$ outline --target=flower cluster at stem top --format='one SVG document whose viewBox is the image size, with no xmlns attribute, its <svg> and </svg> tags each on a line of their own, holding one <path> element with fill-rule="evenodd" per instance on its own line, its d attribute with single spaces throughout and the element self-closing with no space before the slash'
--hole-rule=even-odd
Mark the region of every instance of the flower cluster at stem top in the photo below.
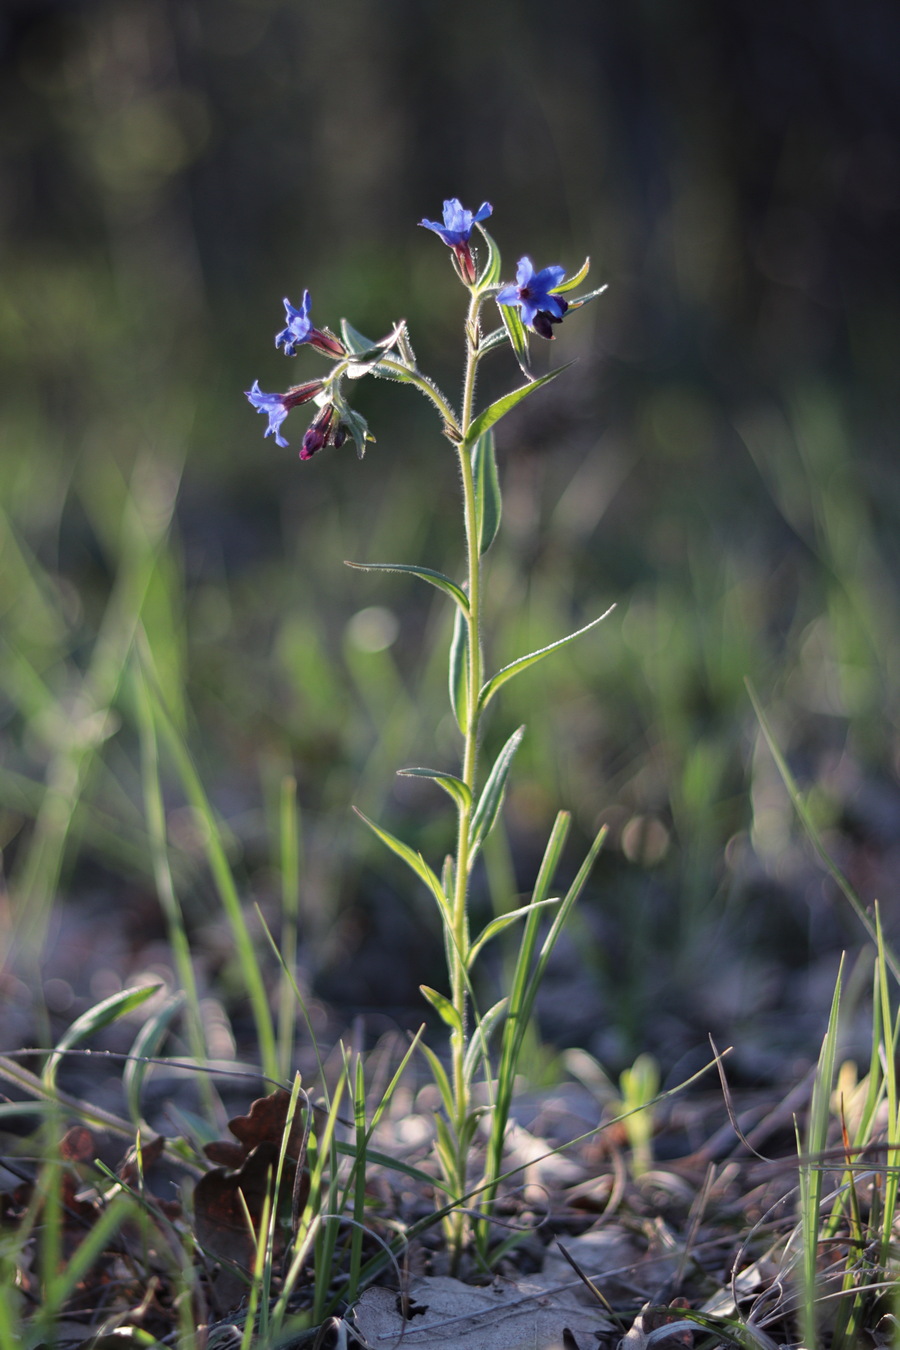
<svg viewBox="0 0 900 1350">
<path fill-rule="evenodd" d="M 357 348 L 352 351 L 328 329 L 315 328 L 310 317 L 310 291 L 304 290 L 299 308 L 284 298 L 285 326 L 274 339 L 288 357 L 296 355 L 299 347 L 308 345 L 337 364 L 329 377 L 294 386 L 283 393 L 265 393 L 256 379 L 245 395 L 258 412 L 269 417 L 265 435 L 272 435 L 281 448 L 289 445 L 280 428 L 291 409 L 314 399 L 320 408 L 302 439 L 300 459 L 309 459 L 325 446 L 338 445 L 351 433 L 361 457 L 366 440 L 371 440 L 364 418 L 347 407 L 341 392 L 341 381 L 348 372 L 354 376 L 364 373 L 386 374 L 377 364 L 401 338 L 402 325 L 398 326 L 391 337 L 375 345 L 361 357 Z M 475 213 L 464 208 L 458 198 L 444 200 L 442 223 L 424 219 L 418 223 L 435 233 L 452 252 L 456 273 L 476 298 L 492 294 L 498 306 L 518 309 L 521 325 L 543 338 L 553 339 L 553 326 L 561 323 L 570 306 L 559 292 L 574 286 L 587 270 L 587 264 L 573 281 L 565 282 L 565 269 L 557 264 L 536 272 L 530 257 L 524 255 L 518 262 L 515 284 L 497 285 L 485 280 L 487 269 L 479 281 L 471 237 L 473 229 L 492 214 L 492 205 L 484 201 Z M 400 363 L 421 380 L 410 350 Z M 487 235 L 481 230 L 491 249 L 495 248 Z M 591 296 L 575 302 L 576 307 Z"/>
</svg>

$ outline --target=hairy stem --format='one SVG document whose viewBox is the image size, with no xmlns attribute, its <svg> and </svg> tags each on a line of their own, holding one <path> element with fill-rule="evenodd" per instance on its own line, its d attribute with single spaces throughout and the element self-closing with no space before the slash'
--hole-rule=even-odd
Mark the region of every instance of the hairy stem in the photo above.
<svg viewBox="0 0 900 1350">
<path fill-rule="evenodd" d="M 468 693 L 462 771 L 463 780 L 472 791 L 472 804 L 461 807 L 459 813 L 453 909 L 453 931 L 454 947 L 452 981 L 452 1002 L 460 1016 L 463 1034 L 455 1039 L 453 1050 L 454 1093 L 457 1106 L 457 1129 L 461 1129 L 468 1111 L 468 1094 L 464 1071 L 467 1017 L 466 972 L 469 944 L 467 900 L 469 877 L 469 838 L 478 766 L 478 744 L 479 722 L 478 694 L 482 681 L 482 660 L 480 638 L 480 551 L 477 526 L 475 489 L 472 465 L 472 448 L 465 440 L 472 420 L 476 374 L 479 352 L 475 340 L 478 329 L 481 299 L 472 295 L 467 323 L 468 343 L 461 420 L 463 439 L 458 448 L 462 484 L 467 557 L 468 621 Z"/>
</svg>

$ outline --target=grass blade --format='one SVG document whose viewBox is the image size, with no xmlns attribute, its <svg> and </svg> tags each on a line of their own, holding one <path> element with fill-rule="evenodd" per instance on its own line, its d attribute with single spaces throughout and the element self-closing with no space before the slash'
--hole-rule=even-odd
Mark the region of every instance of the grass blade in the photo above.
<svg viewBox="0 0 900 1350">
<path fill-rule="evenodd" d="M 117 992 L 90 1008 L 71 1024 L 48 1057 L 42 1072 L 42 1081 L 47 1088 L 54 1089 L 59 1064 L 66 1052 L 80 1041 L 104 1028 L 141 1005 L 163 986 L 155 984 Z"/>
<path fill-rule="evenodd" d="M 745 684 L 759 724 L 789 796 L 795 812 L 823 865 L 851 906 L 873 944 L 878 948 L 879 940 L 876 928 L 850 883 L 829 855 L 806 807 L 799 789 L 776 740 L 773 731 L 751 682 L 746 679 Z M 891 949 L 884 943 L 885 960 L 896 981 L 900 984 L 900 964 Z"/>
</svg>

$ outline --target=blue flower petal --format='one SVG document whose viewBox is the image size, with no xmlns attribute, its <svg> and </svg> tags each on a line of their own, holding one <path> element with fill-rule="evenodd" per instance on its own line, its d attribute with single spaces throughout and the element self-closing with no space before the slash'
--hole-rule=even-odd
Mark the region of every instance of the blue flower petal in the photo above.
<svg viewBox="0 0 900 1350">
<path fill-rule="evenodd" d="M 283 344 L 285 355 L 292 356 L 296 346 L 308 341 L 314 327 L 309 319 L 310 301 L 309 291 L 305 289 L 300 308 L 294 307 L 288 299 L 284 299 L 287 326 L 274 338 L 276 347 Z"/>
</svg>

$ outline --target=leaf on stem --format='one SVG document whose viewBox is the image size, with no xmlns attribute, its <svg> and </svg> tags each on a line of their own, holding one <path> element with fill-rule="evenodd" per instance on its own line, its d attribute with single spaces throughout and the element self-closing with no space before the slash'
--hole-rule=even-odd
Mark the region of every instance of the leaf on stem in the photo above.
<svg viewBox="0 0 900 1350">
<path fill-rule="evenodd" d="M 608 289 L 608 284 L 604 285 L 592 291 L 569 302 L 568 307 L 570 311 L 577 309 L 588 303 L 602 294 Z"/>
<path fill-rule="evenodd" d="M 457 608 L 449 656 L 449 690 L 452 709 L 461 732 L 464 736 L 468 725 L 470 697 L 469 684 L 469 640 L 467 619 L 461 608 Z"/>
<path fill-rule="evenodd" d="M 464 1078 L 470 1083 L 479 1059 L 486 1059 L 488 1054 L 488 1042 L 494 1027 L 505 1013 L 509 1001 L 507 996 L 494 1005 L 478 1020 L 464 1058 Z M 488 1070 L 486 1078 L 491 1078 Z"/>
<path fill-rule="evenodd" d="M 435 1009 L 446 1024 L 459 1035 L 463 1034 L 462 1022 L 459 1012 L 447 998 L 436 990 L 426 985 L 419 985 L 420 991 L 423 995 Z"/>
<path fill-rule="evenodd" d="M 462 587 L 441 572 L 419 565 L 371 563 L 366 564 L 345 560 L 345 565 L 358 570 L 371 571 L 385 571 L 412 574 L 438 588 L 451 597 L 467 616 L 469 610 L 468 599 Z"/>
<path fill-rule="evenodd" d="M 559 898 L 555 897 L 531 902 L 526 905 L 504 913 L 488 923 L 471 945 L 468 956 L 467 965 L 470 970 L 478 953 L 485 944 L 519 919 L 529 915 L 538 908 L 559 903 Z"/>
<path fill-rule="evenodd" d="M 449 1119 L 453 1119 L 455 1114 L 455 1102 L 447 1073 L 441 1061 L 424 1041 L 420 1041 L 419 1047 L 428 1060 L 432 1073 L 435 1085 L 438 1087 L 445 1110 Z"/>
<path fill-rule="evenodd" d="M 523 399 L 556 378 L 573 363 L 569 362 L 536 379 L 532 378 L 528 384 L 519 387 L 492 403 L 473 420 L 466 437 L 467 443 L 472 444 Z M 504 312 L 511 307 L 503 306 Z"/>
<path fill-rule="evenodd" d="M 409 767 L 397 771 L 398 776 L 410 776 L 426 778 L 435 781 L 454 799 L 459 807 L 464 810 L 471 806 L 472 795 L 468 785 L 458 778 L 450 774 L 424 767 Z"/>
<path fill-rule="evenodd" d="M 590 257 L 588 256 L 579 271 L 563 281 L 560 285 L 552 288 L 551 294 L 558 294 L 566 292 L 576 288 L 586 277 L 590 268 Z"/>
<path fill-rule="evenodd" d="M 524 734 L 525 728 L 523 724 L 511 735 L 497 757 L 483 788 L 472 819 L 469 844 L 469 856 L 470 864 L 474 861 L 482 844 L 489 834 L 495 822 L 501 806 L 512 761 Z"/>
<path fill-rule="evenodd" d="M 480 554 L 484 555 L 490 547 L 499 529 L 502 510 L 502 502 L 496 460 L 494 431 L 488 429 L 475 443 L 472 450 L 472 466 L 475 494 L 476 520 Z"/>
<path fill-rule="evenodd" d="M 479 356 L 481 357 L 491 350 L 506 343 L 509 339 L 509 335 L 507 330 L 503 325 L 502 327 L 493 330 L 481 339 L 479 347 Z"/>
<path fill-rule="evenodd" d="M 488 252 L 486 261 L 475 287 L 479 293 L 498 284 L 500 277 L 502 264 L 500 252 L 495 242 L 489 233 L 482 227 L 480 223 L 476 222 L 476 226 L 487 243 Z"/>
<path fill-rule="evenodd" d="M 371 820 L 358 808 L 354 806 L 353 810 L 386 845 L 392 851 L 405 861 L 410 868 L 426 885 L 435 897 L 442 915 L 446 919 L 449 915 L 449 905 L 438 878 L 421 855 Z"/>
<path fill-rule="evenodd" d="M 498 306 L 504 328 L 523 374 L 530 380 L 534 379 L 530 365 L 528 339 L 527 332 L 523 324 L 517 306 Z"/>
<path fill-rule="evenodd" d="M 479 706 L 483 710 L 500 687 L 508 680 L 552 652 L 566 645 L 594 628 L 607 617 L 616 606 L 612 605 L 609 609 L 585 626 L 561 639 L 516 660 L 500 670 L 483 686 L 479 700 Z"/>
</svg>

